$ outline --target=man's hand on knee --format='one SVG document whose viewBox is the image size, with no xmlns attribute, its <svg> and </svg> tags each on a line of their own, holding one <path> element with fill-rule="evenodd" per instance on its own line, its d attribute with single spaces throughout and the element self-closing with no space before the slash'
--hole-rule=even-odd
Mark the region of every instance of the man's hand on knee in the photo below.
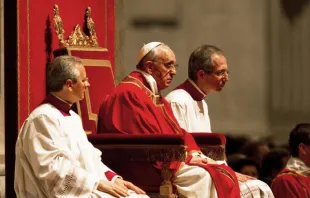
<svg viewBox="0 0 310 198">
<path fill-rule="evenodd" d="M 121 186 L 122 186 L 128 190 L 133 190 L 135 193 L 140 194 L 147 194 L 144 191 L 130 182 L 128 181 L 126 181 L 120 178 L 118 178 L 113 182 L 115 183 Z"/>
<path fill-rule="evenodd" d="M 116 197 L 125 197 L 129 196 L 128 191 L 128 190 L 125 186 L 105 180 L 100 180 L 98 187 L 98 190 L 109 194 Z M 116 180 L 118 180 L 117 178 Z"/>
</svg>

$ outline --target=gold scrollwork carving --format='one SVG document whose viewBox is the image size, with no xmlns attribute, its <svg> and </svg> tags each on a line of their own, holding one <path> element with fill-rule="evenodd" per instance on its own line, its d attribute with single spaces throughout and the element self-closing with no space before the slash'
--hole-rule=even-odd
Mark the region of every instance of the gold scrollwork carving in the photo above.
<svg viewBox="0 0 310 198">
<path fill-rule="evenodd" d="M 220 145 L 218 146 L 208 146 L 200 147 L 201 150 L 203 154 L 210 158 L 214 160 L 224 160 L 226 159 L 225 148 L 224 146 Z"/>
<path fill-rule="evenodd" d="M 181 162 L 185 161 L 186 155 L 186 146 L 178 146 L 180 147 L 173 148 L 147 149 L 144 150 L 146 154 L 147 158 L 148 161 L 152 162 L 159 161 L 166 162 L 177 161 L 181 161 Z"/>
<path fill-rule="evenodd" d="M 74 31 L 70 33 L 69 39 L 65 40 L 64 32 L 65 33 L 62 20 L 59 13 L 59 7 L 55 3 L 54 8 L 54 26 L 61 46 L 66 47 L 72 46 L 77 47 L 99 47 L 99 45 L 97 39 L 95 28 L 95 24 L 92 19 L 91 16 L 91 9 L 89 6 L 86 10 L 86 14 L 85 12 L 86 18 L 87 28 L 88 28 L 90 36 L 87 36 L 81 29 L 80 25 L 78 24 L 75 26 Z"/>
<path fill-rule="evenodd" d="M 65 32 L 63 27 L 63 23 L 61 18 L 59 14 L 59 9 L 58 5 L 55 4 L 54 7 L 54 26 L 59 40 L 60 44 L 64 44 L 65 40 L 64 42 L 64 34 Z"/>
<path fill-rule="evenodd" d="M 90 37 L 92 43 L 93 44 L 91 45 L 98 46 L 98 44 L 95 28 L 95 24 L 92 19 L 91 16 L 91 9 L 88 5 L 88 7 L 86 11 L 86 17 L 87 27 L 89 31 Z"/>
</svg>

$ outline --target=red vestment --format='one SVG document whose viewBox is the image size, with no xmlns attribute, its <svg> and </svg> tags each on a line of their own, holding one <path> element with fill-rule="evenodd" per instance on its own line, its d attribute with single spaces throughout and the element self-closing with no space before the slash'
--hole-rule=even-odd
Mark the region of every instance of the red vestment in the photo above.
<svg viewBox="0 0 310 198">
<path fill-rule="evenodd" d="M 195 151 L 200 151 L 191 134 L 181 129 L 173 114 L 172 110 L 168 102 L 162 97 L 154 95 L 149 86 L 146 80 L 141 73 L 134 71 L 122 81 L 105 101 L 102 105 L 99 114 L 99 121 L 98 128 L 99 132 L 104 131 L 112 131 L 117 133 L 132 134 L 176 134 L 183 135 L 185 140 L 185 144 L 189 153 Z M 240 192 L 237 178 L 233 170 L 225 165 L 208 164 L 203 166 L 199 165 L 209 172 L 216 187 L 217 193 L 219 198 L 224 198 L 231 197 L 235 198 L 240 197 Z"/>
<path fill-rule="evenodd" d="M 309 177 L 299 174 L 296 172 L 287 168 L 284 168 L 273 181 L 271 187 L 272 190 L 275 197 L 276 198 L 305 198 L 310 197 L 310 177 Z"/>
</svg>

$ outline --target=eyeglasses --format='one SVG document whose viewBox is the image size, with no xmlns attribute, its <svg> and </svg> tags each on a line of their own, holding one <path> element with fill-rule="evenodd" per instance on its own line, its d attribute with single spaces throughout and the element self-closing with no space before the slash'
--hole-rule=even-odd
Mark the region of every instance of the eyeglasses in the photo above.
<svg viewBox="0 0 310 198">
<path fill-rule="evenodd" d="M 83 83 L 85 84 L 83 85 L 89 86 L 90 85 L 89 80 L 87 77 L 86 78 L 81 80 L 82 82 Z"/>
<path fill-rule="evenodd" d="M 222 78 L 226 76 L 228 77 L 229 75 L 229 71 L 227 70 L 220 70 L 222 71 L 213 72 L 215 71 L 209 73 L 212 73 L 219 77 L 223 77 Z"/>
<path fill-rule="evenodd" d="M 166 69 L 170 70 L 175 69 L 175 70 L 180 66 L 177 64 L 175 64 L 171 62 L 166 63 L 154 60 L 152 60 L 152 62 L 156 62 L 162 64 L 166 67 Z"/>
</svg>

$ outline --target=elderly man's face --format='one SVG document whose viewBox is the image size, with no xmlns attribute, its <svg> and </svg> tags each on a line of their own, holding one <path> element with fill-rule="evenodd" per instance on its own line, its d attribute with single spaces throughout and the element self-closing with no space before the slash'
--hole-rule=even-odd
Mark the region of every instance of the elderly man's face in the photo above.
<svg viewBox="0 0 310 198">
<path fill-rule="evenodd" d="M 176 66 L 177 68 L 176 62 L 176 58 L 174 52 L 169 48 L 165 46 L 158 49 L 158 55 L 155 59 L 151 61 L 153 65 L 152 69 L 151 74 L 156 81 L 158 88 L 159 91 L 165 89 L 170 86 L 171 83 L 173 79 L 173 76 L 176 75 Z"/>
<path fill-rule="evenodd" d="M 77 69 L 79 70 L 80 75 L 77 80 L 77 82 L 73 84 L 72 89 L 72 94 L 73 94 L 76 101 L 76 102 L 83 99 L 85 95 L 86 86 L 87 87 L 91 85 L 89 84 L 85 68 L 83 65 L 77 65 Z"/>
<path fill-rule="evenodd" d="M 229 79 L 228 72 L 227 60 L 226 59 L 223 55 L 215 54 L 213 54 L 212 56 L 213 62 L 213 66 L 214 64 L 213 71 L 210 73 L 206 73 L 205 71 L 205 75 L 203 79 L 202 80 L 202 86 L 201 88 L 203 92 L 207 94 L 208 92 L 213 91 L 221 91 L 224 86 Z"/>
</svg>

